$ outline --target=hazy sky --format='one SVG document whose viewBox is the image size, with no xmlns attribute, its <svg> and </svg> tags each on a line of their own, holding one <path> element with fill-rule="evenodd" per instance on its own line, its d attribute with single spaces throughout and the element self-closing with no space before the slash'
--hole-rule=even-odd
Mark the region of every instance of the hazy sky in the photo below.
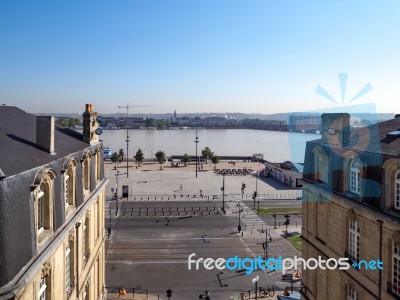
<svg viewBox="0 0 400 300">
<path fill-rule="evenodd" d="M 83 112 L 85 103 L 92 103 L 97 111 L 104 113 L 123 112 L 117 105 L 154 105 L 129 110 L 136 113 L 191 112 L 225 112 L 268 113 L 313 110 L 337 105 L 314 92 L 319 84 L 343 105 L 369 82 L 373 90 L 351 104 L 375 103 L 379 112 L 400 112 L 400 1 L 361 1 L 207 0 L 50 0 L 0 0 L 0 103 L 18 106 L 29 112 Z M 348 73 L 346 96 L 342 102 L 338 73 Z"/>
</svg>

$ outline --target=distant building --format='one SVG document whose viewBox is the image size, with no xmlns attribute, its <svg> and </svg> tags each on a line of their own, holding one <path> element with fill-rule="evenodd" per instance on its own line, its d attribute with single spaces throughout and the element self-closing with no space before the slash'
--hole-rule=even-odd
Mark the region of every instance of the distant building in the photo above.
<svg viewBox="0 0 400 300">
<path fill-rule="evenodd" d="M 347 258 L 352 266 L 347 270 L 317 268 L 302 271 L 303 299 L 317 300 L 342 299 L 354 300 L 359 299 L 400 299 L 400 130 L 400 117 L 373 125 L 350 131 L 350 116 L 346 114 L 322 114 L 322 139 L 307 142 L 303 175 L 302 256 L 305 260 L 312 258 L 333 259 Z M 383 262 L 383 269 L 379 269 L 379 262 Z M 372 265 L 366 264 L 372 261 Z"/>
<path fill-rule="evenodd" d="M 204 118 L 204 124 L 207 128 L 222 127 L 226 126 L 227 120 L 226 118 L 222 117 L 217 117 L 213 116 L 215 117 L 210 117 Z"/>
<path fill-rule="evenodd" d="M 291 114 L 289 117 L 288 126 L 290 131 L 299 132 L 307 132 L 314 133 L 318 131 L 319 133 L 321 130 L 321 121 L 320 114 L 312 113 L 306 114 L 302 113 L 299 113 L 295 114 Z"/>
<path fill-rule="evenodd" d="M 16 107 L 0 106 L 0 299 L 17 299 L 21 300 L 44 299 L 66 300 L 71 299 L 98 299 L 103 296 L 105 264 L 104 231 L 104 192 L 107 181 L 104 177 L 102 144 L 95 133 L 97 127 L 96 116 L 91 104 L 87 104 L 83 117 L 83 135 L 70 129 L 55 126 L 54 118 L 29 114 Z"/>
</svg>

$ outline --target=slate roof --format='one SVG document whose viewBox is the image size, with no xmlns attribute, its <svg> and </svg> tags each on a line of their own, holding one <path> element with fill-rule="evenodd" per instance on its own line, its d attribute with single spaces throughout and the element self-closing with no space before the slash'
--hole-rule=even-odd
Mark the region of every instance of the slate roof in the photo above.
<svg viewBox="0 0 400 300">
<path fill-rule="evenodd" d="M 372 125 L 357 129 L 352 131 L 350 138 L 350 144 L 344 148 L 355 150 L 358 151 L 362 151 L 386 155 L 391 156 L 398 156 L 400 153 L 400 137 L 391 137 L 387 136 L 387 133 L 398 130 L 400 129 L 400 118 L 395 118 Z"/>
<path fill-rule="evenodd" d="M 55 149 L 56 155 L 52 155 L 41 149 L 36 144 L 36 116 L 28 113 L 16 107 L 2 105 L 0 108 L 0 169 L 7 177 L 44 165 L 78 151 L 86 148 L 90 145 L 82 141 L 83 135 L 71 129 L 60 127 L 56 125 L 55 130 Z"/>
<path fill-rule="evenodd" d="M 397 118 L 370 125 L 365 127 L 354 129 L 350 134 L 350 139 L 349 144 L 342 148 L 362 152 L 366 152 L 398 157 L 400 154 L 400 137 L 393 137 L 387 136 L 388 132 L 400 130 L 400 117 Z M 309 142 L 323 144 L 323 139 L 321 138 Z"/>
</svg>

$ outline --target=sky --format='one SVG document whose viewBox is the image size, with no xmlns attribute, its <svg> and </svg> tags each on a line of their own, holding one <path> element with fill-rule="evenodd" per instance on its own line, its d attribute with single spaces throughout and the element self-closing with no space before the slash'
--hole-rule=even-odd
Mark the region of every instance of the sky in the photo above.
<svg viewBox="0 0 400 300">
<path fill-rule="evenodd" d="M 132 105 L 130 113 L 215 112 L 272 113 L 317 110 L 324 108 L 345 107 L 352 104 L 373 106 L 376 112 L 400 112 L 400 1 L 366 1 L 223 0 L 111 0 L 0 0 L 0 104 L 17 106 L 31 113 L 84 112 L 84 103 L 92 103 L 95 110 L 101 113 L 127 112 L 117 106 Z M 369 92 L 350 103 L 354 96 L 369 83 Z M 318 86 L 330 94 L 337 103 L 315 92 Z"/>
</svg>

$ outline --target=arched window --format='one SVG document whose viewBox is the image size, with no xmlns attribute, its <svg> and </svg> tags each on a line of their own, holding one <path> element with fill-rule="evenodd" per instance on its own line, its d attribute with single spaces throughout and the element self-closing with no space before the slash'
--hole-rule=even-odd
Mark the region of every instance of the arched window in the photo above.
<svg viewBox="0 0 400 300">
<path fill-rule="evenodd" d="M 65 202 L 66 212 L 74 206 L 75 200 L 75 171 L 73 166 L 70 166 L 64 176 L 65 176 Z"/>
<path fill-rule="evenodd" d="M 349 181 L 350 192 L 354 193 L 358 195 L 360 194 L 361 182 L 360 162 L 356 159 L 354 159 L 351 161 L 350 168 L 350 183 Z"/>
<path fill-rule="evenodd" d="M 33 193 L 35 203 L 34 207 L 35 213 L 34 212 L 35 219 L 36 237 L 37 243 L 40 244 L 53 230 L 53 180 L 55 177 L 55 172 L 50 169 L 43 169 L 37 173 L 33 185 L 31 186 Z"/>
<path fill-rule="evenodd" d="M 82 158 L 82 176 L 84 195 L 85 197 L 89 195 L 90 193 L 90 189 L 91 177 L 90 179 L 91 171 L 90 173 L 91 165 L 91 161 L 92 153 L 88 150 L 86 150 L 83 155 Z"/>
<path fill-rule="evenodd" d="M 328 183 L 329 158 L 325 151 L 320 147 L 316 147 L 313 152 L 314 154 L 314 159 L 315 171 L 314 169 L 315 175 L 315 180 L 319 182 L 326 183 Z"/>
<path fill-rule="evenodd" d="M 394 186 L 395 193 L 394 204 L 394 208 L 400 210 L 400 171 L 398 171 L 395 178 L 395 188 Z"/>
</svg>

